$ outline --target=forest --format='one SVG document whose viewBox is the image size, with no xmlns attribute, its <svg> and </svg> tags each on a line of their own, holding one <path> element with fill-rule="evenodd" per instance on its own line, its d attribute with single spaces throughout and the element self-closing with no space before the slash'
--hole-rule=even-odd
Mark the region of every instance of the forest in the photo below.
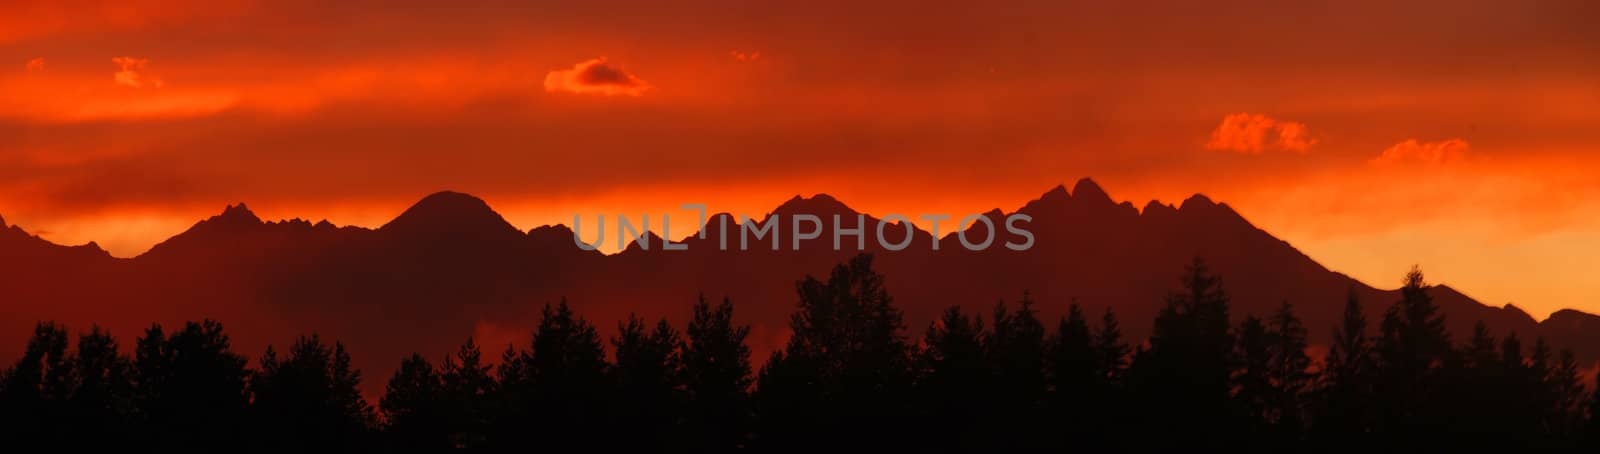
<svg viewBox="0 0 1600 454">
<path fill-rule="evenodd" d="M 1165 301 L 1124 303 L 1163 305 L 1148 339 L 1126 339 L 1114 312 L 1086 314 L 1074 301 L 1060 320 L 1042 320 L 1030 296 L 973 307 L 952 305 L 930 326 L 908 328 L 868 254 L 837 265 L 827 276 L 799 279 L 787 344 L 761 361 L 753 357 L 732 302 L 699 298 L 686 324 L 629 317 L 609 340 L 564 301 L 548 305 L 526 344 L 487 353 L 469 337 L 451 356 L 405 358 L 375 403 L 358 392 L 363 377 L 341 344 L 312 333 L 248 361 L 217 320 L 190 322 L 172 329 L 153 324 L 127 346 L 96 326 L 75 335 L 54 322 L 39 322 L 22 355 L 0 374 L 0 445 L 8 452 L 117 450 L 143 452 L 774 452 L 1441 452 L 1448 451 L 1572 452 L 1600 448 L 1600 404 L 1572 353 L 1510 332 L 1449 333 L 1420 270 L 1407 273 L 1399 301 L 1364 301 L 1348 296 L 1338 326 L 1304 326 L 1289 301 L 1273 314 L 1234 318 L 1222 279 L 1197 258 L 1177 275 Z M 1313 357 L 1308 331 L 1329 330 L 1333 341 Z M 1368 304 L 1380 304 L 1382 316 L 1369 321 Z"/>
</svg>

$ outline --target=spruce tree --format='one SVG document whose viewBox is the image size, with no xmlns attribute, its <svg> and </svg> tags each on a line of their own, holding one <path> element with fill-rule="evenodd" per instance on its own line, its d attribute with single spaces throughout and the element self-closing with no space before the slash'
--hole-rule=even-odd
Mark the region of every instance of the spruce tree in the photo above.
<svg viewBox="0 0 1600 454">
<path fill-rule="evenodd" d="M 712 454 L 735 451 L 745 445 L 751 418 L 749 390 L 753 380 L 749 346 L 745 343 L 751 328 L 734 323 L 734 307 L 727 298 L 713 307 L 702 295 L 694 306 L 691 319 L 686 328 L 686 341 L 682 347 L 684 383 L 688 397 L 685 421 L 689 451 Z"/>
<path fill-rule="evenodd" d="M 799 306 L 789 322 L 792 334 L 785 348 L 771 357 L 758 379 L 757 398 L 762 416 L 760 438 L 765 449 L 811 453 L 850 439 L 859 450 L 891 449 L 904 443 L 908 393 L 911 389 L 911 347 L 906 340 L 901 312 L 894 305 L 884 285 L 884 277 L 872 269 L 872 255 L 861 254 L 834 268 L 826 282 L 809 276 L 796 284 Z"/>
<path fill-rule="evenodd" d="M 455 448 L 448 423 L 444 385 L 439 372 L 421 355 L 413 354 L 404 360 L 386 386 L 386 391 L 379 404 L 386 423 L 386 441 L 391 452 L 440 452 Z"/>
<path fill-rule="evenodd" d="M 619 441 L 619 448 L 632 451 L 659 450 L 677 446 L 679 442 L 676 438 L 680 430 L 677 421 L 683 410 L 682 364 L 680 347 L 681 341 L 675 329 L 664 319 L 655 323 L 652 330 L 644 320 L 630 314 L 627 321 L 619 324 L 619 333 L 612 341 L 616 356 L 615 366 L 612 371 L 617 388 L 616 400 L 612 417 L 616 430 L 631 435 Z"/>
<path fill-rule="evenodd" d="M 350 356 L 340 342 L 330 346 L 322 342 L 318 335 L 302 336 L 292 344 L 285 358 L 279 359 L 275 350 L 269 347 L 261 360 L 260 372 L 251 380 L 252 406 L 258 429 L 265 431 L 257 437 L 270 449 L 303 451 L 326 450 L 350 451 L 370 449 L 372 429 L 376 421 L 375 413 L 359 393 L 361 373 L 352 368 Z"/>
<path fill-rule="evenodd" d="M 499 388 L 491 366 L 483 362 L 482 353 L 473 338 L 469 337 L 452 356 L 447 356 L 440 369 L 442 391 L 445 397 L 446 422 L 452 445 L 468 450 L 474 450 L 486 446 L 489 420 L 493 416 L 497 400 L 495 395 Z"/>
</svg>

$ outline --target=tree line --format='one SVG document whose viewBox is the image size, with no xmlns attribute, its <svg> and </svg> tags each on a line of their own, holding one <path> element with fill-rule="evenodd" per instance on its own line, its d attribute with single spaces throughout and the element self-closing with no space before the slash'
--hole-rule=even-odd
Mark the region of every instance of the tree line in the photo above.
<svg viewBox="0 0 1600 454">
<path fill-rule="evenodd" d="M 190 322 L 174 332 L 152 325 L 125 354 L 110 334 L 96 327 L 72 340 L 64 326 L 39 323 L 21 358 L 0 375 L 0 444 L 12 452 L 106 449 L 173 452 L 575 452 L 581 450 L 653 452 L 1120 452 L 1231 451 L 1266 452 L 1438 451 L 1454 449 L 1558 452 L 1600 448 L 1600 399 L 1585 390 L 1578 363 L 1569 351 L 1554 352 L 1541 338 L 1526 342 L 1513 332 L 1497 337 L 1482 325 L 1458 342 L 1446 328 L 1420 271 L 1408 272 L 1401 295 L 1374 324 L 1352 291 L 1325 357 L 1315 362 L 1308 352 L 1308 330 L 1287 302 L 1270 316 L 1233 321 L 1223 283 L 1198 259 L 1186 268 L 1155 320 L 1150 338 L 1133 344 L 1123 338 L 1115 313 L 1087 314 L 1075 303 L 1054 323 L 1041 320 L 1026 292 L 1014 305 L 1001 301 L 985 314 L 953 306 L 914 339 L 867 254 L 838 265 L 824 280 L 808 276 L 795 284 L 799 299 L 787 343 L 755 370 L 746 341 L 750 328 L 735 323 L 732 303 L 700 299 L 682 330 L 666 321 L 629 317 L 608 340 L 565 303 L 547 305 L 528 345 L 509 347 L 492 362 L 472 339 L 437 363 L 417 354 L 404 359 L 375 408 L 357 390 L 362 379 L 342 345 L 312 335 L 300 338 L 281 354 L 269 347 L 252 368 L 216 321 Z"/>
</svg>

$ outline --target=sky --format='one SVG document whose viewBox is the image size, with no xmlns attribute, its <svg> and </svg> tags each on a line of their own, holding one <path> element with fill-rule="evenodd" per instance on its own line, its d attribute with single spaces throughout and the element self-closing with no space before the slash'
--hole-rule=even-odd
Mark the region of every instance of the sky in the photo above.
<svg viewBox="0 0 1600 454">
<path fill-rule="evenodd" d="M 376 228 L 428 193 L 449 189 L 479 195 L 521 229 L 570 221 L 573 215 L 675 213 L 682 202 L 756 217 L 796 194 L 828 193 L 868 213 L 967 213 L 1016 208 L 1056 185 L 1091 176 L 1118 200 L 1177 202 L 1196 192 L 1224 202 L 1328 267 L 1380 287 L 1394 288 L 1411 264 L 1487 304 L 1515 303 L 1539 318 L 1565 306 L 1600 313 L 1600 308 L 1600 77 L 1600 3 L 1590 1 L 1244 2 L 855 2 L 629 1 L 601 2 L 229 1 L 17 2 L 0 15 L 0 216 L 59 244 L 97 243 L 117 256 L 133 256 L 231 203 L 244 202 L 265 219 L 303 218 Z M 674 219 L 674 237 L 693 227 L 684 213 Z"/>
</svg>

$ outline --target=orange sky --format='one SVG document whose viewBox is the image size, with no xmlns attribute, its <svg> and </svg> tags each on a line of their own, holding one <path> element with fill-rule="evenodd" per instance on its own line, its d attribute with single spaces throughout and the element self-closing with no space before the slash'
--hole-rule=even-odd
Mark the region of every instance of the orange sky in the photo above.
<svg viewBox="0 0 1600 454">
<path fill-rule="evenodd" d="M 998 6 L 951 2 L 506 2 L 359 2 L 146 1 L 13 3 L 0 18 L 0 215 L 61 244 L 97 241 L 116 255 L 132 256 L 232 202 L 245 201 L 265 218 L 302 217 L 375 227 L 427 193 L 450 188 L 482 196 L 522 228 L 570 220 L 573 213 L 662 213 L 688 201 L 755 216 L 797 193 L 829 192 L 863 211 L 911 213 L 1013 209 L 1052 186 L 1091 175 L 1119 199 L 1177 201 L 1196 191 L 1230 203 L 1256 223 L 1330 267 L 1388 288 L 1413 264 L 1491 305 L 1513 301 L 1539 316 L 1564 306 L 1600 313 L 1600 176 L 1600 5 L 1577 0 L 1540 2 L 1193 2 L 1016 2 Z"/>
</svg>

